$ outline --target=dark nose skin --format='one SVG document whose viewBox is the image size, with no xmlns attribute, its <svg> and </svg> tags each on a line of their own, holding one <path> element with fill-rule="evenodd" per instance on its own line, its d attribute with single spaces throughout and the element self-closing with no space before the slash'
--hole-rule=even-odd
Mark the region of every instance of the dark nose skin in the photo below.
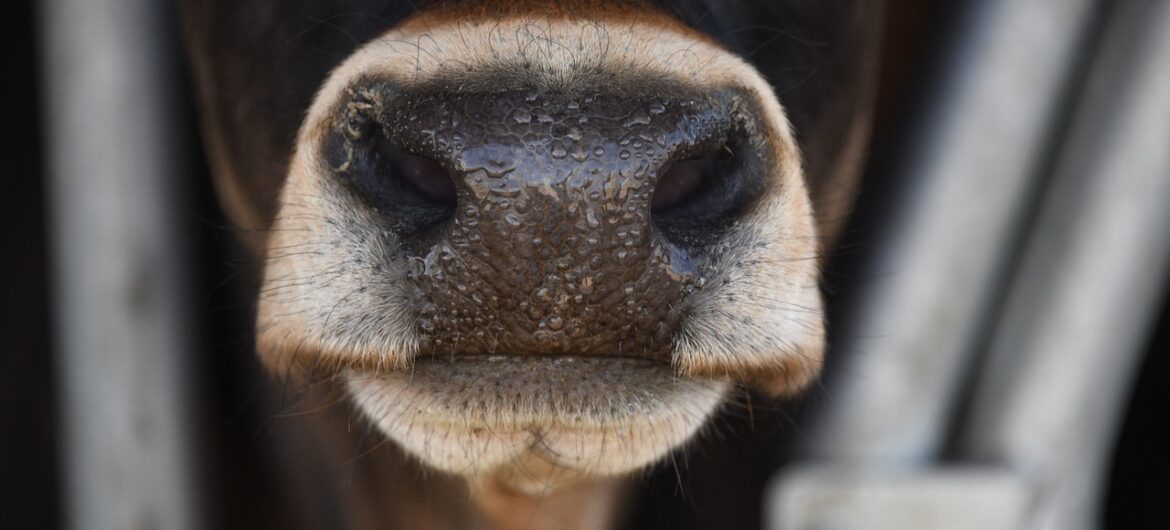
<svg viewBox="0 0 1170 530">
<path fill-rule="evenodd" d="M 709 206 L 688 197 L 703 189 L 708 201 L 726 202 L 752 191 L 740 186 L 702 184 L 706 165 L 682 161 L 720 152 L 733 134 L 731 110 L 717 98 L 688 93 L 651 97 L 599 91 L 556 94 L 522 90 L 466 93 L 418 89 L 387 94 L 370 127 L 354 126 L 356 142 L 342 175 L 365 204 L 377 210 L 398 238 L 421 343 L 420 354 L 607 355 L 669 359 L 672 340 L 686 314 L 688 296 L 701 287 L 702 248 L 688 237 L 688 223 L 702 225 Z M 670 229 L 671 212 L 689 210 L 680 223 L 681 229 Z"/>
</svg>

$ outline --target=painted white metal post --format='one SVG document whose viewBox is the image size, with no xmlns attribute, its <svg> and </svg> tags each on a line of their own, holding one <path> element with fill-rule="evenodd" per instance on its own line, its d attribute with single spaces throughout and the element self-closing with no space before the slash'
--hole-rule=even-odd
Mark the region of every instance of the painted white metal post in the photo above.
<svg viewBox="0 0 1170 530">
<path fill-rule="evenodd" d="M 893 217 L 883 239 L 866 243 L 881 251 L 861 275 L 872 279 L 864 287 L 850 325 L 834 327 L 835 351 L 844 364 L 830 390 L 832 398 L 811 428 L 810 456 L 894 466 L 929 461 L 940 450 L 977 335 L 1012 241 L 1056 122 L 1066 85 L 1078 59 L 1078 45 L 1086 36 L 1095 2 L 1088 0 L 986 0 L 973 3 L 947 61 L 948 71 L 943 73 L 925 113 L 925 121 L 912 142 L 910 158 L 901 168 L 913 192 L 885 208 Z"/>
<path fill-rule="evenodd" d="M 938 140 L 923 142 L 912 186 L 922 190 L 903 205 L 889 205 L 902 214 L 889 240 L 872 242 L 886 251 L 872 264 L 873 283 L 857 329 L 839 330 L 853 350 L 847 373 L 810 444 L 811 460 L 783 471 L 772 486 L 769 522 L 777 530 L 953 528 L 1072 530 L 1097 528 L 1109 459 L 1135 370 L 1165 292 L 1170 256 L 1170 3 L 1127 0 L 1110 4 L 1098 48 L 1080 47 L 1087 17 L 1102 15 L 1087 2 L 1021 1 L 999 5 L 974 22 L 980 54 L 951 59 L 967 70 L 942 92 L 948 97 L 931 119 Z M 1051 105 L 1077 87 L 1077 97 L 1067 101 L 1068 128 L 1056 128 Z M 1088 84 L 1080 91 L 1069 74 L 1074 60 L 1088 63 Z M 951 463 L 940 464 L 938 451 L 948 435 L 959 445 Z M 1041 200 L 1024 216 L 1022 198 L 1033 185 Z M 1055 148 L 1056 163 L 1045 176 L 1036 161 Z M 969 416 L 954 416 L 958 398 L 971 399 Z M 1002 307 L 986 303 L 999 295 Z"/>
<path fill-rule="evenodd" d="M 1063 146 L 1050 191 L 1046 194 L 990 348 L 990 362 L 973 397 L 975 408 L 960 436 L 966 458 L 1001 463 L 1027 478 L 1037 490 L 1028 528 L 1056 530 L 1097 528 L 1113 446 L 1150 331 L 1163 301 L 1170 264 L 1170 3 L 1126 0 L 1117 5 L 1100 52 L 1095 58 L 1084 98 L 1078 106 L 1068 142 Z"/>
<path fill-rule="evenodd" d="M 190 341 L 185 325 L 186 262 L 175 193 L 182 176 L 174 162 L 172 88 L 167 76 L 173 45 L 168 39 L 166 3 L 149 0 L 45 0 L 41 8 L 49 187 L 56 362 L 62 409 L 62 448 L 67 520 L 71 528 L 116 529 L 184 529 L 193 527 L 187 425 L 185 367 Z"/>
</svg>

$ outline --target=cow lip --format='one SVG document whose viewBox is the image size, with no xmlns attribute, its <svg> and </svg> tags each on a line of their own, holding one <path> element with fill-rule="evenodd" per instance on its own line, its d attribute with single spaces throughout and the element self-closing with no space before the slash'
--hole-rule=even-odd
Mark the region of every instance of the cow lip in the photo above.
<svg viewBox="0 0 1170 530">
<path fill-rule="evenodd" d="M 412 367 L 390 372 L 349 369 L 343 372 L 346 379 L 394 381 L 423 393 L 438 395 L 484 396 L 499 400 L 504 396 L 514 397 L 523 395 L 533 410 L 527 412 L 511 409 L 513 427 L 531 430 L 535 433 L 549 427 L 548 420 L 569 414 L 564 410 L 544 410 L 548 403 L 540 404 L 541 398 L 562 399 L 580 404 L 621 399 L 641 400 L 648 394 L 670 392 L 672 388 L 711 384 L 716 381 L 709 378 L 679 376 L 668 363 L 633 357 L 466 355 L 418 359 Z M 437 418 L 461 416 L 465 410 L 450 410 L 437 414 Z M 603 394 L 594 394 L 596 389 L 606 389 Z M 502 410 L 508 409 L 503 402 L 497 404 Z M 462 418 L 459 423 L 466 426 L 469 420 Z M 637 418 L 623 418 L 619 423 Z"/>
<path fill-rule="evenodd" d="M 528 362 L 538 363 L 543 362 L 555 363 L 559 361 L 569 362 L 584 361 L 631 361 L 640 366 L 672 366 L 669 358 L 654 356 L 630 354 L 531 353 L 519 354 L 493 353 L 454 353 L 448 354 L 433 353 L 415 355 L 414 362 L 456 363 L 462 361 L 472 361 L 498 363 L 507 362 L 519 363 Z"/>
<path fill-rule="evenodd" d="M 679 377 L 669 365 L 644 359 L 567 356 L 548 357 L 484 356 L 452 360 L 446 357 L 416 362 L 412 369 L 383 372 L 343 371 L 342 376 L 348 396 L 360 412 L 409 453 L 447 472 L 469 476 L 495 472 L 536 456 L 557 468 L 593 476 L 613 476 L 646 467 L 686 441 L 718 410 L 731 388 L 726 381 L 697 377 Z"/>
<path fill-rule="evenodd" d="M 533 369 L 545 369 L 570 366 L 576 368 L 591 366 L 603 372 L 612 370 L 616 365 L 645 372 L 652 369 L 659 378 L 683 381 L 716 380 L 731 384 L 742 389 L 756 391 L 773 398 L 791 395 L 805 387 L 806 383 L 791 384 L 787 381 L 779 385 L 771 383 L 766 377 L 769 372 L 761 370 L 759 376 L 749 368 L 745 371 L 741 366 L 712 364 L 695 367 L 683 364 L 674 356 L 656 356 L 631 354 L 565 353 L 541 353 L 507 354 L 495 352 L 448 352 L 416 353 L 395 358 L 376 349 L 362 350 L 302 347 L 282 355 L 265 354 L 261 345 L 262 357 L 274 372 L 291 376 L 313 378 L 325 373 L 344 376 L 392 377 L 415 374 L 421 366 L 438 374 L 446 368 L 456 369 L 487 364 L 503 367 L 526 365 Z"/>
<path fill-rule="evenodd" d="M 553 376 L 559 372 L 572 371 L 582 376 L 589 369 L 603 381 L 613 371 L 626 370 L 661 379 L 696 380 L 710 378 L 680 375 L 669 359 L 630 355 L 572 354 L 521 354 L 475 353 L 437 354 L 418 354 L 408 363 L 388 369 L 385 365 L 362 362 L 348 362 L 338 366 L 340 372 L 351 376 L 394 377 L 405 375 L 412 377 L 422 369 L 427 370 L 431 377 L 442 378 L 446 376 L 444 372 L 455 373 L 475 367 L 493 366 L 494 370 L 487 372 L 485 379 L 502 379 L 520 372 Z"/>
<path fill-rule="evenodd" d="M 655 378 L 682 381 L 719 380 L 775 397 L 776 392 L 765 385 L 751 379 L 732 374 L 708 373 L 693 374 L 682 372 L 671 358 L 629 354 L 570 354 L 554 353 L 516 354 L 460 352 L 456 353 L 440 353 L 416 354 L 407 362 L 392 366 L 377 361 L 348 359 L 335 365 L 339 372 L 351 376 L 391 377 L 405 375 L 414 376 L 421 367 L 425 368 L 435 377 L 442 378 L 445 370 L 461 370 L 471 367 L 495 366 L 499 370 L 488 373 L 487 379 L 501 379 L 515 373 L 519 367 L 527 367 L 531 373 L 547 372 L 551 374 L 558 369 L 580 370 L 591 366 L 601 380 L 607 379 L 606 374 L 620 368 L 643 373 Z"/>
</svg>

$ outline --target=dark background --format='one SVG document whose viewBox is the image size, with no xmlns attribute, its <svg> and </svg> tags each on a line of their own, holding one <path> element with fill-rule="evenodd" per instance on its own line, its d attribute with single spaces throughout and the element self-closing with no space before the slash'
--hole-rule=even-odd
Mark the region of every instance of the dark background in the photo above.
<svg viewBox="0 0 1170 530">
<path fill-rule="evenodd" d="M 4 76 L 0 109 L 3 139 L 0 143 L 0 228 L 1 247 L 0 346 L 0 528 L 59 528 L 64 522 L 51 317 L 45 186 L 42 138 L 35 1 L 9 0 L 0 19 Z M 215 201 L 194 127 L 194 110 L 189 103 L 178 121 L 185 124 L 184 137 L 189 146 L 189 201 L 183 213 L 191 249 L 196 258 L 195 297 L 199 343 L 196 348 L 196 443 L 201 493 L 197 507 L 210 527 L 279 527 L 283 497 L 255 433 L 265 421 L 257 389 L 262 374 L 252 352 L 250 296 L 255 266 L 243 253 Z M 1157 330 L 1150 336 L 1148 349 L 1116 447 L 1107 505 L 1107 529 L 1165 528 L 1170 439 L 1170 414 L 1164 404 L 1170 392 L 1170 300 L 1167 296 Z M 927 8 L 929 2 L 901 1 L 890 28 L 886 55 L 896 59 L 885 66 L 870 178 L 859 209 L 880 209 L 883 187 L 894 178 L 880 171 L 882 155 L 899 136 L 893 117 L 913 102 L 915 82 L 931 64 L 931 43 L 945 27 L 948 14 Z M 681 494 L 673 472 L 651 478 L 651 490 L 637 519 L 646 525 L 668 527 L 675 518 L 717 518 L 720 492 L 705 491 L 701 484 L 689 484 Z M 781 463 L 773 448 L 749 443 L 739 457 L 762 458 L 763 468 Z M 849 254 L 845 251 L 830 264 L 829 281 L 847 283 Z M 848 244 L 864 244 L 865 232 L 855 226 L 848 233 Z M 778 429 L 784 427 L 764 421 L 759 429 Z M 716 455 L 706 465 L 716 465 L 725 455 Z M 183 63 L 175 42 L 174 61 Z"/>
</svg>

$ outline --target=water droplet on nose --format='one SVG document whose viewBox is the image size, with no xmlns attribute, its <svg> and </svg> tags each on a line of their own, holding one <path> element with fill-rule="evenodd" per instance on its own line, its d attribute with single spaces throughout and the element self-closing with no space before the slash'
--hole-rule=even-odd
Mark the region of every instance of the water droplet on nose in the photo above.
<svg viewBox="0 0 1170 530">
<path fill-rule="evenodd" d="M 627 151 L 624 150 L 619 153 L 619 158 L 623 160 L 625 160 L 629 159 L 630 155 L 631 154 Z"/>
<path fill-rule="evenodd" d="M 559 142 L 555 142 L 551 150 L 551 156 L 557 159 L 562 159 L 568 154 L 566 148 Z"/>
<path fill-rule="evenodd" d="M 514 181 L 506 181 L 491 190 L 493 194 L 504 197 L 515 198 L 521 193 L 517 183 Z"/>
<path fill-rule="evenodd" d="M 593 209 L 589 209 L 586 213 L 586 219 L 587 223 L 590 228 L 597 228 L 601 225 Z"/>
<path fill-rule="evenodd" d="M 583 136 L 583 132 L 581 128 L 577 126 L 571 126 L 565 136 L 574 141 L 579 141 Z"/>
<path fill-rule="evenodd" d="M 590 276 L 585 276 L 581 281 L 579 288 L 580 293 L 587 295 L 594 293 L 593 278 Z"/>
<path fill-rule="evenodd" d="M 600 147 L 596 147 L 593 151 L 594 155 L 599 157 L 604 155 L 605 151 L 604 148 Z"/>
<path fill-rule="evenodd" d="M 562 318 L 558 316 L 554 315 L 548 319 L 548 327 L 552 330 L 557 331 L 563 328 L 564 322 Z"/>
<path fill-rule="evenodd" d="M 662 114 L 666 110 L 664 105 L 658 102 L 653 102 L 648 108 L 649 113 L 657 115 L 658 114 Z"/>
<path fill-rule="evenodd" d="M 521 124 L 525 124 L 530 123 L 532 119 L 532 114 L 525 110 L 521 109 L 515 111 L 512 116 L 514 121 Z"/>
<path fill-rule="evenodd" d="M 651 120 L 649 116 L 643 113 L 638 112 L 631 115 L 623 124 L 624 127 L 631 127 L 635 125 L 644 125 L 649 124 Z"/>
<path fill-rule="evenodd" d="M 588 156 L 584 149 L 576 145 L 570 154 L 572 159 L 578 162 L 583 162 L 588 159 Z"/>
</svg>

